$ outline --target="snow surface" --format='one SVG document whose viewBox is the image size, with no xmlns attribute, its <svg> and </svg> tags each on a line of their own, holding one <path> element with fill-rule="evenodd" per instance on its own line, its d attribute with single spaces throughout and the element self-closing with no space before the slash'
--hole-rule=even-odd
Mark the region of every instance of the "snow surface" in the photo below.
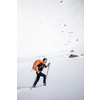
<svg viewBox="0 0 100 100">
<path fill-rule="evenodd" d="M 83 21 L 84 23 L 83 17 L 84 19 L 83 11 L 84 13 L 83 2 L 85 1 L 81 0 L 63 0 L 63 3 L 60 3 L 60 0 L 18 0 L 18 8 L 17 10 L 18 14 L 17 18 L 18 26 L 17 30 L 18 34 L 18 38 L 17 42 L 18 48 L 18 52 L 17 56 L 20 57 L 37 56 L 42 55 L 46 55 L 49 53 L 61 51 L 66 50 L 69 48 L 73 48 L 84 44 L 83 42 L 84 36 L 84 26 Z M 76 42 L 76 39 L 80 40 L 78 41 L 80 42 Z M 64 26 L 65 25 L 67 26 Z"/>
<path fill-rule="evenodd" d="M 31 0 L 18 0 L 18 48 L 17 69 L 17 100 L 57 100 L 84 100 L 84 56 L 81 56 L 81 54 L 84 54 L 84 41 L 83 20 L 83 10 L 84 12 L 83 5 L 83 0 Z M 34 89 L 30 89 L 36 77 L 36 75 L 35 71 L 31 71 L 32 66 L 35 60 L 39 59 L 43 59 L 45 57 L 49 58 L 47 63 L 51 62 L 51 63 L 47 79 L 47 83 L 51 83 L 51 85 L 46 87 L 41 87 L 41 86 L 43 82 L 42 76 L 40 79 L 37 85 L 39 87 Z M 75 54 L 80 56 L 76 58 L 69 58 L 70 53 L 71 54 Z M 47 70 L 48 69 L 46 69 L 42 72 L 46 74 Z M 71 50 L 75 50 L 72 53 Z M 59 1 L 63 1 L 62 3 Z M 78 41 L 75 40 L 78 39 Z"/>
<path fill-rule="evenodd" d="M 34 81 L 36 76 L 34 71 L 32 72 L 31 73 L 31 68 L 32 62 L 28 63 L 29 64 L 23 63 L 26 65 L 21 65 L 24 67 L 18 67 L 18 78 L 18 85 L 17 90 L 18 96 L 18 100 L 40 100 L 41 97 L 41 100 L 74 100 L 83 100 L 84 98 L 84 62 L 83 57 L 75 58 L 71 59 L 73 58 L 62 57 L 61 59 L 60 57 L 54 60 L 51 60 L 51 64 L 48 75 L 47 79 L 47 83 L 51 83 L 51 85 L 46 87 L 36 88 L 31 90 L 30 88 L 32 85 Z M 43 82 L 42 76 L 37 85 L 37 86 L 41 86 Z M 47 72 L 46 68 L 43 72 L 46 74 L 46 70 Z"/>
</svg>

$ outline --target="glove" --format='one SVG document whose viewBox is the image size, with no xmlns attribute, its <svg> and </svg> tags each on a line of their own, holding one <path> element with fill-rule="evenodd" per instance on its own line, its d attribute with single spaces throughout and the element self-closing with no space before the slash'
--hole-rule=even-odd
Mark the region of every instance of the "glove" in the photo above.
<svg viewBox="0 0 100 100">
<path fill-rule="evenodd" d="M 48 67 L 50 64 L 51 63 L 48 63 Z"/>
</svg>

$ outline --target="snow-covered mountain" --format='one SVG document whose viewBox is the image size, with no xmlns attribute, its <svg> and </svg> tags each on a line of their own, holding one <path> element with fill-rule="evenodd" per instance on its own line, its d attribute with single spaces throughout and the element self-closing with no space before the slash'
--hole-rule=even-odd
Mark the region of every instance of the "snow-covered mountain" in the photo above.
<svg viewBox="0 0 100 100">
<path fill-rule="evenodd" d="M 17 10 L 18 14 L 17 18 L 18 26 L 18 43 L 17 50 L 18 48 L 17 69 L 17 93 L 18 100 L 40 100 L 38 99 L 45 100 L 57 100 L 55 99 L 62 100 L 83 100 L 84 98 L 84 56 L 81 56 L 81 54 L 84 54 L 84 23 L 83 25 L 84 19 L 83 21 L 84 15 L 84 1 L 82 0 L 17 0 L 18 2 L 18 6 Z M 35 71 L 31 71 L 32 65 L 35 60 L 44 58 L 45 57 L 49 58 L 48 59 L 48 63 L 51 62 L 51 64 L 47 79 L 47 83 L 51 83 L 51 85 L 46 87 L 36 88 L 32 90 L 29 89 L 32 85 L 34 81 L 36 76 Z M 69 58 L 70 54 L 80 55 L 76 58 Z M 42 84 L 42 77 L 36 86 L 41 86 Z M 43 72 L 46 74 L 47 70 L 46 68 Z"/>
<path fill-rule="evenodd" d="M 79 46 L 83 46 L 83 31 L 83 16 L 83 0 L 63 0 L 62 4 L 60 1 L 61 0 L 43 0 L 45 1 L 39 0 L 18 0 L 18 18 L 18 57 L 36 56 L 39 55 L 51 53 L 55 51 L 56 52 L 66 50 L 69 48 L 73 48 Z M 77 38 L 79 41 L 78 43 L 76 40 Z"/>
</svg>

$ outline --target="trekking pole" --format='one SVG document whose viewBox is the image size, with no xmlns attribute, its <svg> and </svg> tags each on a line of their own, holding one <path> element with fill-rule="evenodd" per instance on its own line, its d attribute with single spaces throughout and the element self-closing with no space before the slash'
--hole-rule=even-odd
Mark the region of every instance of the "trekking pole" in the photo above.
<svg viewBox="0 0 100 100">
<path fill-rule="evenodd" d="M 47 79 L 47 77 L 49 70 L 50 65 L 49 64 L 46 76 Z"/>
<path fill-rule="evenodd" d="M 37 78 L 37 75 L 36 77 L 33 84 L 31 88 L 32 89 Z"/>
</svg>

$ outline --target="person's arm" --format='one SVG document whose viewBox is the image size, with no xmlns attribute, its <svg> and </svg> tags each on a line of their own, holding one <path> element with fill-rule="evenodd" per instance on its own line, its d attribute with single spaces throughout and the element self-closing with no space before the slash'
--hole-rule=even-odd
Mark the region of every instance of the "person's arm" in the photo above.
<svg viewBox="0 0 100 100">
<path fill-rule="evenodd" d="M 48 65 L 47 64 L 46 69 L 50 64 L 49 62 Z"/>
<path fill-rule="evenodd" d="M 38 66 L 36 68 L 37 73 L 39 73 Z"/>
</svg>

